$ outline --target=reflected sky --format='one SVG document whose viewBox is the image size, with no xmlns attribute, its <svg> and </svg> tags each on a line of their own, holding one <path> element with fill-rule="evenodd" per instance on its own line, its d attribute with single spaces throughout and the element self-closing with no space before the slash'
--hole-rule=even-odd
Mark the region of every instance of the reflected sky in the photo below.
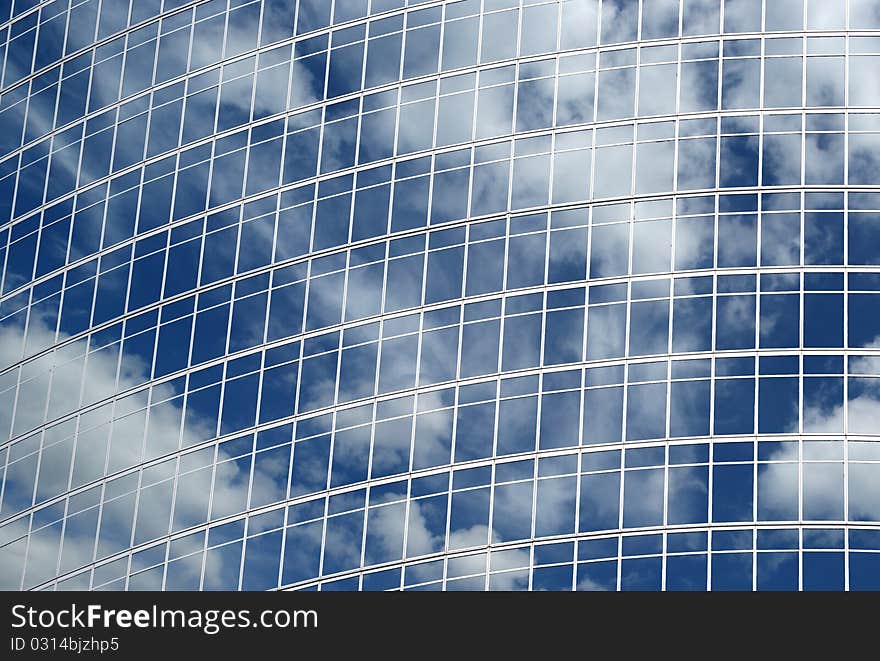
<svg viewBox="0 0 880 661">
<path fill-rule="evenodd" d="M 880 587 L 877 554 L 880 388 L 877 315 L 880 209 L 878 42 L 880 3 L 875 0 L 616 0 L 408 2 L 401 0 L 137 2 L 0 2 L 0 586 L 11 589 L 445 589 L 454 590 L 855 589 Z"/>
</svg>

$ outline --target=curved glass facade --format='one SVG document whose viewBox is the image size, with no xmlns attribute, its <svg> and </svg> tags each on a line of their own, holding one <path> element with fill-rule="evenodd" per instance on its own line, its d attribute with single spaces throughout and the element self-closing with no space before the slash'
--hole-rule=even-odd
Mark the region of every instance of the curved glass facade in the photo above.
<svg viewBox="0 0 880 661">
<path fill-rule="evenodd" d="M 0 0 L 0 587 L 7 589 L 879 589 L 880 574 L 880 0 L 207 0 Z"/>
</svg>

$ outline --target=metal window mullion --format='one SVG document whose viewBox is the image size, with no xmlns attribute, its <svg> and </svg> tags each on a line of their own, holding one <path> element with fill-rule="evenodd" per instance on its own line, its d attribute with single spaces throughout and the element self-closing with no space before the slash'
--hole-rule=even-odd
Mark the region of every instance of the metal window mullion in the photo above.
<svg viewBox="0 0 880 661">
<path fill-rule="evenodd" d="M 849 184 L 850 132 L 850 64 L 852 56 L 850 52 L 850 35 L 848 31 L 844 36 L 844 75 L 843 88 L 845 113 L 844 111 L 844 183 L 847 188 Z M 843 518 L 845 523 L 850 524 L 850 461 L 847 417 L 848 403 L 848 377 L 843 377 L 843 400 L 842 407 L 844 440 L 843 445 Z M 849 346 L 849 303 L 850 299 L 849 282 L 849 272 L 844 274 L 843 311 L 843 333 L 844 363 L 848 362 L 846 358 Z M 844 197 L 843 230 L 844 270 L 850 265 L 849 252 L 849 235 L 850 193 L 846 193 Z M 843 530 L 844 540 L 843 554 L 844 558 L 844 590 L 849 590 L 851 586 L 850 528 L 846 524 Z M 851 16 L 849 3 L 845 3 L 844 8 L 845 25 L 849 27 Z M 848 366 L 844 364 L 844 373 L 848 372 Z"/>
<path fill-rule="evenodd" d="M 536 527 L 538 500 L 537 496 L 539 484 L 538 458 L 533 459 L 532 472 L 532 497 L 530 519 L 530 537 L 533 541 L 537 533 Z M 533 581 L 534 567 L 534 557 L 530 552 L 529 566 L 528 590 L 532 592 L 534 585 Z M 538 421 L 540 418 L 540 396 L 538 399 Z"/>
<path fill-rule="evenodd" d="M 490 481 L 488 486 L 490 495 L 489 499 L 488 524 L 488 540 L 485 554 L 484 575 L 483 589 L 488 592 L 490 584 L 490 561 L 492 554 L 492 547 L 495 541 L 494 526 L 494 510 L 496 483 L 496 472 L 497 462 L 493 459 L 489 465 L 490 469 Z M 496 404 L 496 418 L 499 406 Z"/>
</svg>

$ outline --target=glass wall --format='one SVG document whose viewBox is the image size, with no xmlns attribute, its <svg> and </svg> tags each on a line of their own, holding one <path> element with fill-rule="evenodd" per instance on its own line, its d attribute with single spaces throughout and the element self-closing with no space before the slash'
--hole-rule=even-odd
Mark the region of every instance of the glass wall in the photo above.
<svg viewBox="0 0 880 661">
<path fill-rule="evenodd" d="M 880 350 L 880 0 L 207 0 L 0 0 L 0 587 L 8 589 L 534 589 L 879 589 L 880 580 Z"/>
</svg>

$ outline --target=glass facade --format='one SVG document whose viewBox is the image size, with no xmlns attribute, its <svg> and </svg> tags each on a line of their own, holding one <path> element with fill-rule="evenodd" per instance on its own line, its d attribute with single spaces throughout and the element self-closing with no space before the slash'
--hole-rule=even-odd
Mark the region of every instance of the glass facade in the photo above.
<svg viewBox="0 0 880 661">
<path fill-rule="evenodd" d="M 49 0 L 0 0 L 0 587 L 7 589 L 477 590 L 879 589 L 880 565 L 880 0 Z"/>
</svg>

